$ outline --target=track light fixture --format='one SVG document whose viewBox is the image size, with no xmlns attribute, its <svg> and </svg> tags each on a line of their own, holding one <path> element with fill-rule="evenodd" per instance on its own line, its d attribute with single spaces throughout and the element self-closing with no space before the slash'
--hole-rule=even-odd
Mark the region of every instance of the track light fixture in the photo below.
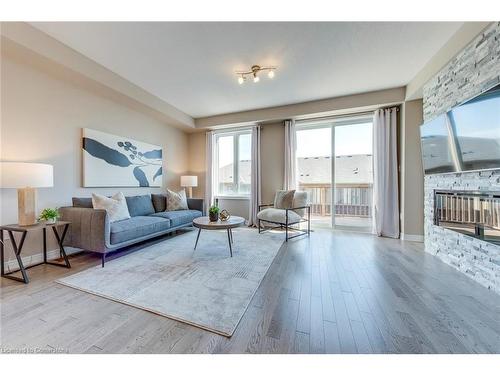
<svg viewBox="0 0 500 375">
<path fill-rule="evenodd" d="M 247 71 L 238 71 L 234 73 L 238 76 L 238 82 L 240 85 L 242 84 L 247 80 L 248 76 L 253 76 L 253 82 L 256 83 L 260 81 L 260 78 L 258 74 L 262 71 L 267 71 L 268 78 L 273 79 L 275 75 L 275 70 L 278 68 L 274 67 L 262 67 L 258 65 L 254 65 Z"/>
</svg>

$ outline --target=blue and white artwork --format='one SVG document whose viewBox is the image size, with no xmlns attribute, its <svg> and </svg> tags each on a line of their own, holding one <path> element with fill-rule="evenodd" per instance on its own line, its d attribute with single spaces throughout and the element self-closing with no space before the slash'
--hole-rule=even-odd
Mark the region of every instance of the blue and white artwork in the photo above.
<svg viewBox="0 0 500 375">
<path fill-rule="evenodd" d="M 83 128 L 83 187 L 162 187 L 162 147 L 138 141 L 125 137 L 110 134 L 91 129 Z"/>
</svg>

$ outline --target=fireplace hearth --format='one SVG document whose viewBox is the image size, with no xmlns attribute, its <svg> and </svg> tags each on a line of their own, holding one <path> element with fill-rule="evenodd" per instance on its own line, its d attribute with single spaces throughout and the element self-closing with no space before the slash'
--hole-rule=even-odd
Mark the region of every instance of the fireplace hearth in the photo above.
<svg viewBox="0 0 500 375">
<path fill-rule="evenodd" d="M 446 191 L 434 190 L 434 224 L 441 227 L 496 244 L 500 244 L 500 192 L 466 191 Z"/>
</svg>

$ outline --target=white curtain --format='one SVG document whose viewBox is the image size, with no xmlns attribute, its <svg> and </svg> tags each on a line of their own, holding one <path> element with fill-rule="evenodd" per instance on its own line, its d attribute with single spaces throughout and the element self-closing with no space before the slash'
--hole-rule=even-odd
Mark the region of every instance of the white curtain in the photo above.
<svg viewBox="0 0 500 375">
<path fill-rule="evenodd" d="M 284 124 L 285 126 L 285 160 L 284 179 L 283 188 L 287 190 L 297 189 L 296 177 L 297 179 L 296 148 L 296 139 L 295 124 L 295 120 L 285 120 Z"/>
<path fill-rule="evenodd" d="M 208 209 L 211 205 L 213 200 L 213 191 L 214 193 L 213 185 L 214 173 L 213 169 L 214 155 L 214 140 L 215 136 L 213 131 L 206 132 L 206 164 L 205 171 L 206 169 L 205 186 L 205 213 L 208 214 Z"/>
<path fill-rule="evenodd" d="M 373 165 L 374 185 L 373 183 L 374 230 L 377 235 L 386 237 L 399 238 L 400 233 L 399 224 L 398 172 L 397 155 L 397 108 L 375 110 L 373 126 Z"/>
<path fill-rule="evenodd" d="M 251 140 L 251 192 L 249 208 L 249 215 L 248 226 L 257 226 L 258 220 L 257 221 L 258 205 L 261 204 L 261 159 L 260 155 L 261 145 L 261 127 L 258 125 L 252 127 Z"/>
</svg>

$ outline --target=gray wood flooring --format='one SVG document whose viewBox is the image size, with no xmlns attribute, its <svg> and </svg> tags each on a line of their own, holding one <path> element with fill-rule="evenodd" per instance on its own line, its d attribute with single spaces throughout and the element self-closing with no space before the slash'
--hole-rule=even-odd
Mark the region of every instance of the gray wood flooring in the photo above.
<svg viewBox="0 0 500 375">
<path fill-rule="evenodd" d="M 423 244 L 378 238 L 364 234 L 319 229 L 308 238 L 293 240 L 283 246 L 258 290 L 232 338 L 226 338 L 198 328 L 54 283 L 57 278 L 99 264 L 99 258 L 91 254 L 81 254 L 70 257 L 73 268 L 69 270 L 48 266 L 40 266 L 29 270 L 32 282 L 28 285 L 1 279 L 1 303 L 0 342 L 3 349 L 37 348 L 75 353 L 500 353 L 500 297 L 423 251 Z"/>
</svg>

